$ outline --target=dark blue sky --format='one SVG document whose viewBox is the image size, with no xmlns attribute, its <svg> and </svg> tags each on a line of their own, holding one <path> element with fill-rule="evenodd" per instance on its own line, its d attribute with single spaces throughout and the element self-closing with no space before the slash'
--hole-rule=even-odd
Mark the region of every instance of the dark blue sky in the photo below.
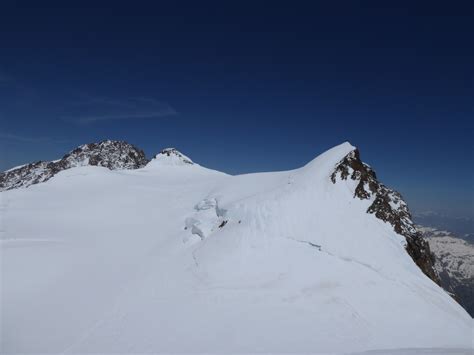
<svg viewBox="0 0 474 355">
<path fill-rule="evenodd" d="M 144 149 L 149 156 L 167 146 L 175 146 L 202 165 L 233 173 L 289 169 L 301 166 L 323 151 L 346 140 L 360 148 L 363 159 L 374 167 L 383 182 L 401 191 L 414 210 L 433 210 L 460 215 L 473 215 L 474 22 L 473 2 L 397 2 L 387 7 L 385 2 L 330 1 L 312 2 L 213 2 L 89 2 L 36 2 L 3 2 L 0 11 L 0 171 L 29 161 L 55 159 L 80 144 L 109 138 L 126 140 Z"/>
</svg>

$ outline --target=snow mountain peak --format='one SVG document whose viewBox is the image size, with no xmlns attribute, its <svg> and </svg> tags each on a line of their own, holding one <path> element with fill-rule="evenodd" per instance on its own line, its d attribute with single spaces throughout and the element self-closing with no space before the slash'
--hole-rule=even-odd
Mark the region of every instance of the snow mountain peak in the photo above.
<svg viewBox="0 0 474 355">
<path fill-rule="evenodd" d="M 68 167 L 89 165 L 105 167 L 111 170 L 120 169 L 136 169 L 145 166 L 148 162 L 143 151 L 132 145 L 124 141 L 105 140 L 98 143 L 92 143 L 81 145 L 66 155 L 61 159 L 68 163 Z"/>
<path fill-rule="evenodd" d="M 366 212 L 391 225 L 396 233 L 406 238 L 406 251 L 423 272 L 434 281 L 439 284 L 439 278 L 434 268 L 432 255 L 428 243 L 423 239 L 412 221 L 408 207 L 402 197 L 397 191 L 390 189 L 378 181 L 375 171 L 361 160 L 359 150 L 347 141 L 330 149 L 307 164 L 302 170 L 309 179 L 305 182 L 312 185 L 316 184 L 315 179 L 328 181 L 335 185 L 339 182 L 345 181 L 353 193 L 353 198 L 368 201 L 369 205 Z M 88 165 L 104 167 L 110 170 L 123 169 L 154 168 L 164 166 L 196 166 L 191 159 L 174 148 L 165 148 L 150 161 L 147 160 L 143 151 L 124 141 L 105 140 L 100 142 L 81 145 L 67 154 L 60 160 L 48 162 L 40 161 L 9 170 L 0 174 L 0 191 L 23 187 L 47 181 L 62 170 Z"/>
<path fill-rule="evenodd" d="M 193 165 L 194 163 L 190 158 L 180 152 L 175 148 L 164 148 L 161 152 L 157 154 L 153 160 L 154 162 L 158 162 L 164 165 Z"/>
<path fill-rule="evenodd" d="M 23 187 L 27 187 L 31 185 L 47 181 L 61 171 L 75 167 L 90 165 L 104 167 L 111 170 L 122 169 L 137 169 L 145 166 L 148 162 L 143 151 L 132 145 L 123 141 L 105 140 L 100 142 L 81 145 L 71 151 L 58 160 L 52 161 L 39 161 L 8 170 L 0 174 L 0 191 Z"/>
<path fill-rule="evenodd" d="M 58 161 L 33 163 L 1 174 L 0 181 L 12 190 L 0 193 L 2 229 L 0 244 L 2 256 L 2 299 L 6 307 L 2 318 L 5 328 L 17 331 L 0 333 L 4 353 L 65 353 L 118 352 L 128 348 L 141 353 L 246 353 L 259 352 L 343 353 L 376 349 L 411 348 L 472 348 L 472 319 L 434 280 L 429 248 L 414 227 L 406 204 L 398 193 L 383 185 L 369 166 L 361 161 L 359 151 L 347 142 L 326 151 L 301 168 L 288 171 L 229 175 L 199 166 L 175 149 L 165 149 L 148 163 L 140 151 L 124 142 L 105 141 L 79 147 Z M 47 180 L 59 170 L 75 168 L 58 174 L 46 184 L 28 189 L 13 188 Z M 112 169 L 137 169 L 117 172 Z"/>
</svg>

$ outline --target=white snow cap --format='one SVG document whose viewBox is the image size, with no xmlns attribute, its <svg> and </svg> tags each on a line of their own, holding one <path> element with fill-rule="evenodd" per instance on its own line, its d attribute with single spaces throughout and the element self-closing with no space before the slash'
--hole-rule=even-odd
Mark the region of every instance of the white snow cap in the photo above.
<svg viewBox="0 0 474 355">
<path fill-rule="evenodd" d="M 153 161 L 158 162 L 165 165 L 190 165 L 194 164 L 192 160 L 174 148 L 165 148 L 160 153 L 156 155 Z"/>
<path fill-rule="evenodd" d="M 321 154 L 311 161 L 302 168 L 307 171 L 316 173 L 320 173 L 324 171 L 330 174 L 334 171 L 335 166 L 347 155 L 351 152 L 358 149 L 352 145 L 347 141 L 334 147 Z"/>
<path fill-rule="evenodd" d="M 2 294 L 0 303 L 2 307 L 0 334 L 2 353 L 116 353 L 125 349 L 138 353 L 356 353 L 370 351 L 364 354 L 469 354 L 472 348 L 473 320 L 456 301 L 421 271 L 405 249 L 406 238 L 395 231 L 392 225 L 366 211 L 376 199 L 360 199 L 354 192 L 361 180 L 349 177 L 332 182 L 331 176 L 337 165 L 354 147 L 345 142 L 322 154 L 303 168 L 286 171 L 237 175 L 232 176 L 201 167 L 174 149 L 164 149 L 146 167 L 119 172 L 92 166 L 82 166 L 60 172 L 44 184 L 0 192 L 1 217 L 7 222 L 0 235 Z"/>
</svg>

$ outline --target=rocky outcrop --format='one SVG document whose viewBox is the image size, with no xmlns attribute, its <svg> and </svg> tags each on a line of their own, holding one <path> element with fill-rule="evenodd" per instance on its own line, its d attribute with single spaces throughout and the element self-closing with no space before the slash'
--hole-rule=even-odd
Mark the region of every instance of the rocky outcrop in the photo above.
<svg viewBox="0 0 474 355">
<path fill-rule="evenodd" d="M 93 143 L 82 145 L 72 151 L 63 157 L 61 160 L 69 167 L 89 165 L 105 167 L 111 170 L 120 169 L 136 169 L 145 166 L 148 162 L 143 151 L 128 143 L 128 142 L 107 140 L 99 143 Z"/>
<path fill-rule="evenodd" d="M 433 266 L 434 260 L 428 243 L 424 240 L 412 221 L 408 207 L 402 197 L 398 192 L 388 188 L 377 180 L 375 171 L 368 165 L 361 161 L 359 151 L 355 149 L 342 159 L 336 166 L 330 178 L 334 184 L 339 179 L 344 180 L 351 179 L 357 182 L 354 192 L 354 198 L 364 199 L 373 201 L 367 210 L 367 213 L 373 214 L 379 219 L 392 225 L 396 233 L 404 236 L 407 242 L 406 249 L 408 253 L 414 261 L 425 274 L 436 283 L 440 283 L 439 278 Z"/>
<path fill-rule="evenodd" d="M 105 167 L 111 170 L 120 169 L 136 169 L 145 166 L 148 162 L 143 151 L 126 142 L 107 140 L 97 143 L 84 144 L 78 147 L 67 154 L 59 160 L 48 162 L 41 161 L 29 164 L 0 173 L 0 191 L 8 190 L 23 187 L 27 187 L 39 183 L 47 181 L 60 171 L 75 167 L 88 165 Z"/>
<path fill-rule="evenodd" d="M 61 170 L 58 166 L 56 162 L 49 162 L 39 161 L 33 163 L 27 164 L 20 167 L 9 170 L 0 174 L 0 191 L 8 190 L 22 187 L 26 187 L 49 180 L 54 175 Z"/>
</svg>

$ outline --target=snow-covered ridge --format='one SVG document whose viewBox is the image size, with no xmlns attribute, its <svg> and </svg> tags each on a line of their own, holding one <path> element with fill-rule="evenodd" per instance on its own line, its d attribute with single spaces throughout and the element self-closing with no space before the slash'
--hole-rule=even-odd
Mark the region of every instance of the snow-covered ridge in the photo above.
<svg viewBox="0 0 474 355">
<path fill-rule="evenodd" d="M 302 168 L 287 171 L 230 176 L 189 163 L 165 164 L 166 159 L 176 159 L 174 152 L 165 153 L 142 168 L 116 171 L 87 165 L 61 171 L 47 183 L 28 189 L 13 189 L 1 193 L 0 208 L 3 226 L 0 235 L 0 250 L 2 258 L 2 326 L 0 330 L 0 353 L 185 353 L 346 353 L 376 349 L 429 348 L 471 348 L 473 319 L 449 295 L 422 272 L 407 252 L 408 237 L 394 230 L 399 223 L 401 233 L 411 232 L 408 220 L 394 197 L 384 201 L 385 190 L 359 158 L 350 144 L 344 143 L 320 155 Z M 382 199 L 381 207 L 368 212 L 377 199 Z M 365 193 L 357 189 L 362 179 Z"/>
<path fill-rule="evenodd" d="M 366 212 L 373 214 L 379 219 L 392 225 L 396 233 L 403 235 L 406 239 L 406 250 L 415 262 L 425 274 L 438 284 L 439 278 L 433 266 L 433 260 L 429 245 L 421 236 L 414 224 L 410 213 L 406 203 L 398 192 L 387 187 L 378 181 L 375 171 L 368 165 L 361 161 L 359 152 L 355 147 L 339 162 L 331 175 L 332 182 L 335 183 L 339 180 L 346 180 L 349 178 L 355 182 L 356 186 L 353 193 L 354 198 L 372 201 Z"/>
<path fill-rule="evenodd" d="M 22 187 L 26 187 L 49 180 L 59 172 L 68 169 L 87 165 L 105 167 L 111 170 L 127 169 L 127 170 L 143 168 L 150 163 L 150 167 L 167 166 L 181 166 L 194 165 L 192 160 L 174 148 L 168 148 L 164 149 L 154 157 L 151 161 L 147 160 L 144 151 L 126 142 L 120 141 L 106 140 L 101 142 L 85 144 L 78 147 L 67 154 L 61 159 L 50 161 L 42 161 L 21 165 L 10 169 L 0 174 L 0 191 L 8 190 Z"/>
<path fill-rule="evenodd" d="M 373 201 L 367 211 L 383 221 L 391 224 L 396 232 L 404 236 L 407 242 L 407 251 L 423 272 L 433 280 L 439 282 L 438 277 L 434 270 L 429 246 L 420 236 L 413 223 L 407 206 L 399 193 L 386 187 L 378 181 L 375 173 L 371 167 L 361 161 L 359 151 L 349 143 L 345 142 L 325 152 L 302 168 L 311 179 L 324 170 L 331 173 L 330 178 L 333 183 L 350 178 L 357 183 L 354 192 L 354 197 Z M 102 142 L 82 145 L 65 155 L 62 159 L 50 162 L 39 162 L 25 165 L 5 172 L 0 175 L 0 191 L 21 187 L 25 187 L 48 180 L 60 171 L 75 167 L 88 165 L 105 167 L 111 170 L 122 169 L 138 169 L 146 166 L 150 169 L 173 166 L 191 166 L 195 165 L 191 159 L 174 148 L 165 148 L 150 161 L 147 160 L 143 151 L 125 142 L 107 140 Z M 202 239 L 205 233 L 199 229 L 198 224 L 202 222 L 195 221 L 194 225 L 187 222 L 187 227 L 199 232 Z M 210 229 L 209 223 L 219 225 L 222 221 L 208 221 L 201 224 L 208 225 L 204 230 Z M 191 216 L 189 221 L 194 220 Z"/>
</svg>

